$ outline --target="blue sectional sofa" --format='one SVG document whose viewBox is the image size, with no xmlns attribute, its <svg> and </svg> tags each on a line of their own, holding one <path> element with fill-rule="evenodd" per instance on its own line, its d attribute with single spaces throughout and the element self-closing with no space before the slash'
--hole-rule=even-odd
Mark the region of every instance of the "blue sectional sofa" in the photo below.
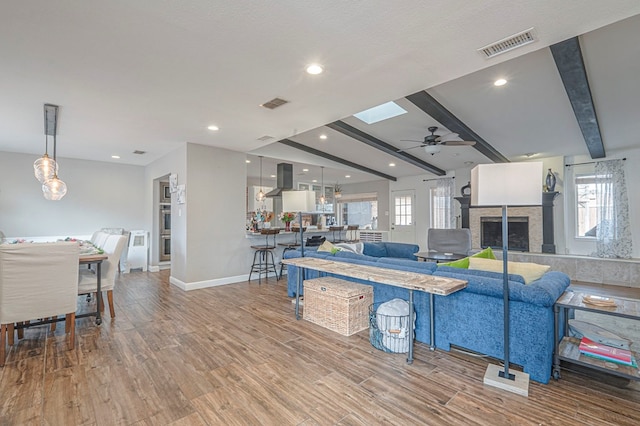
<svg viewBox="0 0 640 426">
<path fill-rule="evenodd" d="M 360 264 L 442 276 L 466 280 L 468 284 L 466 289 L 447 296 L 435 296 L 435 341 L 437 348 L 448 351 L 452 345 L 500 359 L 504 358 L 503 303 L 503 282 L 501 273 L 489 272 L 440 266 L 431 262 L 418 262 L 413 255 L 418 248 L 394 247 L 396 243 L 365 243 L 364 255 L 340 251 L 334 254 L 305 249 L 305 257 L 315 257 Z M 551 374 L 554 345 L 554 320 L 553 305 L 570 283 L 569 277 L 562 272 L 550 271 L 537 280 L 525 285 L 523 278 L 517 275 L 509 275 L 510 315 L 510 362 L 521 366 L 537 382 L 548 383 Z M 416 340 L 428 344 L 430 325 L 428 295 L 422 292 L 414 292 L 416 319 Z M 396 298 L 408 299 L 408 290 L 396 287 L 359 280 L 347 277 L 339 277 L 344 279 L 374 286 L 374 304 Z M 299 269 L 288 265 L 288 296 L 295 297 Z M 305 279 L 319 277 L 318 271 L 305 270 Z M 286 252 L 285 258 L 300 257 L 300 250 Z M 378 245 L 367 249 L 367 244 Z M 414 249 L 410 257 L 405 254 Z"/>
</svg>

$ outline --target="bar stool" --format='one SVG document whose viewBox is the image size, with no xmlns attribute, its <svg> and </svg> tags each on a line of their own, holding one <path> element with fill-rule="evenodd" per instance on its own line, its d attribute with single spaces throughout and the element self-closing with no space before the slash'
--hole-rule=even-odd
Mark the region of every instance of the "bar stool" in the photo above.
<svg viewBox="0 0 640 426">
<path fill-rule="evenodd" d="M 298 241 L 298 236 L 300 232 L 300 227 L 292 227 L 291 229 L 294 235 L 294 242 L 286 243 L 278 243 L 278 245 L 284 247 L 281 259 L 284 259 L 284 255 L 287 251 L 296 249 L 296 247 L 300 247 L 302 245 Z M 280 277 L 282 277 L 283 269 L 284 265 L 281 260 L 280 265 Z M 303 232 L 306 231 L 306 227 L 303 227 Z"/>
<path fill-rule="evenodd" d="M 359 225 L 348 225 L 347 228 L 347 233 L 346 237 L 348 243 L 355 243 L 359 241 L 357 234 L 357 230 L 359 229 Z"/>
<path fill-rule="evenodd" d="M 344 226 L 330 226 L 328 230 L 332 232 L 332 237 L 333 243 L 338 243 L 343 242 L 341 235 L 342 231 L 344 230 Z M 338 237 L 336 239 L 336 232 L 338 233 Z"/>
<path fill-rule="evenodd" d="M 275 264 L 273 253 L 276 247 L 276 235 L 281 231 L 277 228 L 272 229 L 262 229 L 260 232 L 261 235 L 265 235 L 265 245 L 251 245 L 251 248 L 254 249 L 254 255 L 249 277 L 250 282 L 252 273 L 257 272 L 258 274 L 259 284 L 261 284 L 261 278 L 262 274 L 268 275 L 272 270 L 276 276 L 276 280 L 279 280 L 279 276 Z M 273 235 L 273 243 L 269 245 L 269 237 Z"/>
</svg>

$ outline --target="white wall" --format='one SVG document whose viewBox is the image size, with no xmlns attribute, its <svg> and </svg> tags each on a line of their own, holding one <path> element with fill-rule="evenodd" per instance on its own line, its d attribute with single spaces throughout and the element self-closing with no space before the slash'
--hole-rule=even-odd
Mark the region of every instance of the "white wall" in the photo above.
<svg viewBox="0 0 640 426">
<path fill-rule="evenodd" d="M 0 152 L 0 228 L 7 237 L 69 236 L 91 235 L 95 230 L 105 227 L 121 227 L 129 230 L 136 229 L 148 229 L 144 211 L 145 202 L 144 191 L 144 168 L 140 166 L 122 165 L 114 163 L 58 158 L 59 166 L 59 178 L 67 184 L 68 191 L 65 197 L 58 201 L 47 201 L 43 196 L 40 183 L 35 179 L 33 172 L 33 162 L 39 157 L 27 154 Z"/>
</svg>

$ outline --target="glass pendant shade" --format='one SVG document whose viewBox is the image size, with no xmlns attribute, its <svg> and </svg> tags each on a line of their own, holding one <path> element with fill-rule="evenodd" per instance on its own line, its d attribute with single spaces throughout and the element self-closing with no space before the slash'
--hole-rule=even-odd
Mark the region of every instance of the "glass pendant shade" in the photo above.
<svg viewBox="0 0 640 426">
<path fill-rule="evenodd" d="M 44 194 L 45 199 L 50 200 L 56 201 L 62 199 L 67 192 L 67 187 L 65 183 L 61 180 L 54 174 L 53 178 L 46 180 L 42 186 L 43 196 Z"/>
<path fill-rule="evenodd" d="M 35 161 L 33 166 L 35 178 L 42 183 L 49 179 L 52 179 L 58 171 L 58 164 L 51 158 L 45 153 L 43 156 Z"/>
</svg>

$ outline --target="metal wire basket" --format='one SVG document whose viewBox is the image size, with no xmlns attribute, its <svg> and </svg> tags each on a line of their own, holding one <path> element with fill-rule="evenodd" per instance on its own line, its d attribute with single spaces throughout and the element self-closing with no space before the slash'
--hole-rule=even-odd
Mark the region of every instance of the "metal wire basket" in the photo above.
<svg viewBox="0 0 640 426">
<path fill-rule="evenodd" d="M 383 303 L 374 303 L 369 306 L 370 342 L 375 348 L 389 353 L 407 353 L 413 334 L 413 327 L 410 327 L 409 320 L 409 315 L 389 315 L 377 313 L 378 307 Z"/>
</svg>

